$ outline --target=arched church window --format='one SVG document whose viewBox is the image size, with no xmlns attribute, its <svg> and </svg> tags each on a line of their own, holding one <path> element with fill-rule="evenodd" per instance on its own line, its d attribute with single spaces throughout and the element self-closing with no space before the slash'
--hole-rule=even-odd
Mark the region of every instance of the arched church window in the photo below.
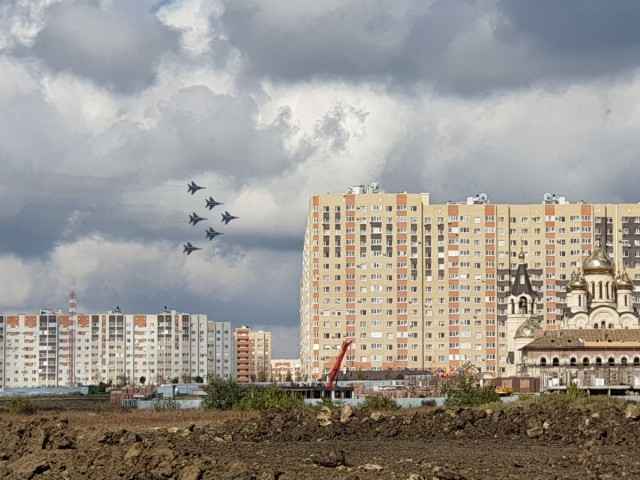
<svg viewBox="0 0 640 480">
<path fill-rule="evenodd" d="M 570 364 L 571 366 L 575 366 L 577 363 L 577 359 L 575 357 L 571 357 L 570 360 Z"/>
<path fill-rule="evenodd" d="M 633 364 L 635 366 L 640 366 L 640 357 L 634 357 Z"/>
<path fill-rule="evenodd" d="M 519 313 L 523 314 L 527 314 L 527 301 L 526 297 L 521 297 L 519 300 Z"/>
<path fill-rule="evenodd" d="M 552 365 L 555 366 L 559 366 L 559 359 L 558 357 L 554 357 L 552 360 Z"/>
<path fill-rule="evenodd" d="M 602 359 L 600 357 L 596 357 L 596 358 L 595 362 L 596 366 L 601 366 L 602 364 Z"/>
<path fill-rule="evenodd" d="M 610 282 L 607 282 L 606 285 L 606 289 L 605 291 L 607 300 L 611 298 L 610 291 Z"/>
<path fill-rule="evenodd" d="M 627 364 L 627 359 L 626 357 L 622 357 L 620 361 L 621 365 L 622 365 L 626 366 Z"/>
<path fill-rule="evenodd" d="M 603 298 L 603 286 L 602 282 L 599 282 L 598 285 L 598 298 L 601 299 Z"/>
<path fill-rule="evenodd" d="M 615 359 L 613 357 L 609 357 L 608 360 L 609 367 L 610 366 L 614 366 L 615 364 Z"/>
<path fill-rule="evenodd" d="M 624 305 L 625 307 L 628 306 L 628 296 L 626 295 L 623 296 L 624 301 Z"/>
<path fill-rule="evenodd" d="M 614 329 L 615 327 L 613 323 L 609 323 L 608 328 L 610 329 Z"/>
<path fill-rule="evenodd" d="M 513 299 L 512 298 L 510 302 L 511 304 L 511 313 L 514 314 L 515 314 L 515 303 Z"/>
<path fill-rule="evenodd" d="M 541 357 L 540 360 L 540 366 L 545 366 L 547 365 L 547 361 L 545 357 Z"/>
<path fill-rule="evenodd" d="M 596 322 L 593 326 L 594 329 L 598 329 L 598 325 Z"/>
<path fill-rule="evenodd" d="M 583 366 L 588 366 L 590 362 L 588 357 L 584 357 L 582 361 Z"/>
<path fill-rule="evenodd" d="M 582 306 L 582 295 L 578 295 L 578 306 Z"/>
<path fill-rule="evenodd" d="M 600 325 L 602 329 L 605 329 L 606 327 L 606 322 L 604 321 L 602 321 Z"/>
</svg>

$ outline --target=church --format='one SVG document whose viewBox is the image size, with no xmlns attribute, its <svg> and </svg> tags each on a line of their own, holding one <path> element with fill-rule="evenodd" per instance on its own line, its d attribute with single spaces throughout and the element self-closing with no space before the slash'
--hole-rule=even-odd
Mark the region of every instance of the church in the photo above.
<svg viewBox="0 0 640 480">
<path fill-rule="evenodd" d="M 513 281 L 508 299 L 507 331 L 508 351 L 508 369 L 504 376 L 535 376 L 541 378 L 541 388 L 565 388 L 571 382 L 585 388 L 626 391 L 633 388 L 640 389 L 640 317 L 633 307 L 632 297 L 634 286 L 626 271 L 616 272 L 616 266 L 597 239 L 594 249 L 581 268 L 573 273 L 567 284 L 567 307 L 558 329 L 546 329 L 539 323 L 536 313 L 536 302 L 540 300 L 540 294 L 532 288 L 522 251 L 519 257 L 520 262 Z"/>
</svg>

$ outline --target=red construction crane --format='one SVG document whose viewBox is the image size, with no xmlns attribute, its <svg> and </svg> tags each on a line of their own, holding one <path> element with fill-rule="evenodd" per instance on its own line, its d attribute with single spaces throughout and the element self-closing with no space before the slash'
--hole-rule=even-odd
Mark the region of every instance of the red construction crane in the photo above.
<svg viewBox="0 0 640 480">
<path fill-rule="evenodd" d="M 329 378 L 327 382 L 327 388 L 333 388 L 336 379 L 342 362 L 348 348 L 354 341 L 353 339 L 347 339 L 342 342 L 341 350 L 336 362 L 330 371 Z"/>
</svg>

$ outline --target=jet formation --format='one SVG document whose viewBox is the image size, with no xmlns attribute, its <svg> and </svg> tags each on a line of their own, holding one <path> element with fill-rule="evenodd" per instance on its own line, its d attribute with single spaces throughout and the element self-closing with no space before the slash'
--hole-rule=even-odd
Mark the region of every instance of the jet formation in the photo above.
<svg viewBox="0 0 640 480">
<path fill-rule="evenodd" d="M 195 211 L 194 213 L 189 215 L 189 224 L 195 226 L 200 222 L 208 219 L 206 217 L 200 217 Z M 205 208 L 211 210 L 217 206 L 222 205 L 224 203 L 216 201 L 211 195 L 206 201 Z M 188 188 L 187 193 L 194 195 L 199 190 L 207 188 L 197 185 L 193 180 L 191 183 L 187 184 Z M 211 241 L 216 237 L 223 234 L 223 232 L 219 232 L 210 227 L 206 231 L 206 236 L 205 238 Z M 189 242 L 183 244 L 184 250 L 182 251 L 188 255 L 197 250 L 201 250 L 201 248 L 195 246 Z M 221 222 L 227 225 L 231 220 L 239 218 L 230 214 L 227 210 L 222 214 L 222 218 Z"/>
</svg>

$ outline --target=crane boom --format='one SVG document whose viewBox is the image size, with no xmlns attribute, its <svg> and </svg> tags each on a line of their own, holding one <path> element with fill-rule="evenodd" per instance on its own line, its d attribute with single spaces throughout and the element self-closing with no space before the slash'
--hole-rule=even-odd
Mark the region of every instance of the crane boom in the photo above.
<svg viewBox="0 0 640 480">
<path fill-rule="evenodd" d="M 330 372 L 328 381 L 327 382 L 327 388 L 333 388 L 338 373 L 340 369 L 341 364 L 348 348 L 354 341 L 353 339 L 345 339 L 342 344 L 340 353 L 335 363 Z"/>
</svg>

